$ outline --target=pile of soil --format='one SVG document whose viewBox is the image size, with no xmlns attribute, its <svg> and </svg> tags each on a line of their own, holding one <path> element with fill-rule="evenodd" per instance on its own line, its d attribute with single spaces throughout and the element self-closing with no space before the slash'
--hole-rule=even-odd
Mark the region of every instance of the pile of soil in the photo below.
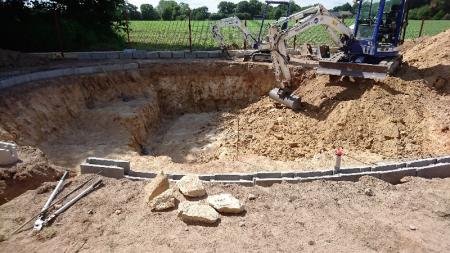
<svg viewBox="0 0 450 253">
<path fill-rule="evenodd" d="M 26 146 L 18 146 L 18 154 L 20 159 L 16 164 L 9 166 L 0 166 L 0 205 L 1 205 L 20 195 L 28 190 L 37 188 L 39 186 L 44 182 L 54 181 L 58 179 L 62 176 L 62 168 L 50 164 L 47 158 L 43 152 L 37 148 Z"/>
<path fill-rule="evenodd" d="M 165 212 L 152 212 L 144 202 L 144 183 L 125 180 L 104 179 L 105 186 L 85 197 L 57 218 L 55 222 L 38 233 L 32 233 L 28 230 L 10 237 L 10 233 L 41 209 L 51 191 L 36 190 L 30 191 L 0 207 L 0 246 L 4 252 L 52 252 L 56 251 L 77 252 L 141 252 L 145 251 L 162 252 L 258 252 L 262 251 L 277 252 L 297 252 L 301 250 L 312 252 L 329 252 L 331 248 L 336 252 L 448 252 L 450 248 L 450 193 L 450 179 L 427 180 L 419 178 L 408 178 L 404 184 L 392 185 L 371 177 L 363 177 L 358 183 L 318 181 L 293 185 L 287 184 L 277 184 L 269 188 L 259 187 L 245 187 L 233 185 L 205 185 L 208 194 L 229 193 L 246 203 L 246 213 L 238 216 L 222 216 L 220 223 L 213 226 L 198 226 L 185 224 L 176 216 L 176 210 Z M 89 178 L 82 176 L 71 180 L 70 186 L 63 190 L 63 195 Z M 250 194 L 256 196 L 255 200 L 248 200 Z"/>
</svg>

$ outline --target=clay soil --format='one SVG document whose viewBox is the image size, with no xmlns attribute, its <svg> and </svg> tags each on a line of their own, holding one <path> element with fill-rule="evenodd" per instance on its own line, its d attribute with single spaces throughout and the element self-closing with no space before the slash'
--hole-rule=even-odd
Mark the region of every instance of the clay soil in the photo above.
<svg viewBox="0 0 450 253">
<path fill-rule="evenodd" d="M 143 190 L 145 183 L 126 180 L 103 179 L 105 186 L 83 199 L 56 219 L 52 225 L 37 233 L 27 230 L 9 237 L 10 232 L 41 209 L 51 191 L 47 186 L 27 192 L 0 207 L 1 252 L 227 252 L 424 252 L 450 252 L 450 179 L 437 179 L 405 178 L 403 184 L 393 185 L 365 176 L 358 183 L 319 181 L 294 185 L 278 184 L 268 188 L 217 184 L 206 186 L 208 194 L 231 193 L 246 204 L 246 213 L 238 216 L 222 216 L 220 222 L 211 226 L 187 225 L 177 217 L 176 210 L 155 213 L 145 206 Z M 81 176 L 71 180 L 71 184 L 62 193 L 62 195 L 86 180 L 90 176 Z M 256 200 L 247 200 L 250 194 L 256 195 Z M 370 196 L 365 192 L 372 192 L 374 196 Z"/>
</svg>

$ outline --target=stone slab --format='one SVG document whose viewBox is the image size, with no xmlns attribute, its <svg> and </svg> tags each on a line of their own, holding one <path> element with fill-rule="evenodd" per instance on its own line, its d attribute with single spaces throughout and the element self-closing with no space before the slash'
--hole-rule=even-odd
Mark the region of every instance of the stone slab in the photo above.
<svg viewBox="0 0 450 253">
<path fill-rule="evenodd" d="M 278 183 L 282 183 L 282 179 L 280 178 L 261 178 L 255 177 L 253 181 L 254 185 L 262 186 L 266 187 L 271 186 L 274 184 Z"/>
<path fill-rule="evenodd" d="M 436 159 L 436 163 L 450 163 L 450 156 L 442 156 L 444 157 L 439 157 Z"/>
<path fill-rule="evenodd" d="M 160 51 L 159 54 L 159 58 L 164 59 L 168 59 L 172 58 L 172 52 L 170 51 Z"/>
</svg>

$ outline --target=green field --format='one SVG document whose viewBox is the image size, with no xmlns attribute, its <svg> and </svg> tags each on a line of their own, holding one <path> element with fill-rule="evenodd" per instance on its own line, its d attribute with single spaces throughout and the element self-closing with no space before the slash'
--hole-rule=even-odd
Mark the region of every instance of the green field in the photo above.
<svg viewBox="0 0 450 253">
<path fill-rule="evenodd" d="M 189 25 L 186 19 L 181 21 L 130 21 L 130 36 L 131 46 L 138 49 L 155 50 L 178 50 L 189 49 Z M 217 49 L 218 45 L 212 38 L 210 26 L 213 21 L 191 21 L 192 33 L 192 45 L 194 50 L 211 49 Z M 295 44 L 298 45 L 305 43 L 318 44 L 331 44 L 331 41 L 325 31 L 325 27 L 317 26 L 306 31 L 296 38 Z M 425 35 L 435 35 L 450 28 L 450 20 L 429 20 L 425 22 L 423 33 Z M 242 36 L 235 28 L 226 28 L 222 30 L 228 45 L 235 45 L 236 48 L 243 48 L 244 45 Z M 410 20 L 406 35 L 406 39 L 417 38 L 419 34 L 421 20 Z M 251 20 L 247 22 L 247 27 L 252 34 L 257 35 L 259 31 L 261 21 L 257 20 Z M 266 34 L 266 30 L 268 26 L 272 21 L 265 21 L 265 27 L 262 34 Z M 353 24 L 353 19 L 349 19 L 344 22 L 348 25 Z M 288 43 L 290 47 L 294 47 L 294 39 L 291 39 Z"/>
</svg>

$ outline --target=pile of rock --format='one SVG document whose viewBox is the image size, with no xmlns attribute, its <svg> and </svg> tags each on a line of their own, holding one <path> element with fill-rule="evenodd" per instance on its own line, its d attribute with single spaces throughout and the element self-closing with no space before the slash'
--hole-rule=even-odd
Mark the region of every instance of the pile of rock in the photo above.
<svg viewBox="0 0 450 253">
<path fill-rule="evenodd" d="M 220 220 L 220 213 L 227 214 L 235 214 L 242 213 L 245 209 L 244 205 L 237 199 L 230 194 L 222 194 L 209 196 L 205 199 L 198 200 L 207 195 L 206 191 L 202 182 L 196 175 L 186 175 L 177 182 L 174 188 L 170 188 L 168 177 L 161 172 L 149 184 L 145 186 L 145 199 L 152 211 L 160 211 L 169 210 L 176 207 L 179 200 L 183 200 L 178 206 L 178 215 L 185 223 L 201 223 L 214 224 Z M 190 201 L 193 197 L 197 200 Z"/>
</svg>

